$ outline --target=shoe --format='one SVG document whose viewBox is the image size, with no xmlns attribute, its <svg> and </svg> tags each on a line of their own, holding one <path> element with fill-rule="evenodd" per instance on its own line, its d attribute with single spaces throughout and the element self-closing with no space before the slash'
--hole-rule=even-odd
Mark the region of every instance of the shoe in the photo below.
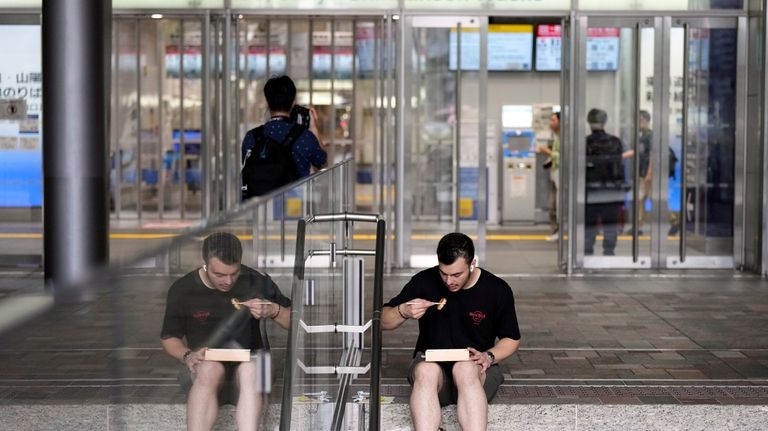
<svg viewBox="0 0 768 431">
<path fill-rule="evenodd" d="M 558 233 L 554 233 L 552 234 L 547 236 L 546 239 L 547 242 L 557 242 L 559 238 L 559 237 Z"/>
<path fill-rule="evenodd" d="M 668 236 L 674 236 L 678 234 L 679 230 L 679 225 L 671 225 L 668 231 Z"/>
</svg>

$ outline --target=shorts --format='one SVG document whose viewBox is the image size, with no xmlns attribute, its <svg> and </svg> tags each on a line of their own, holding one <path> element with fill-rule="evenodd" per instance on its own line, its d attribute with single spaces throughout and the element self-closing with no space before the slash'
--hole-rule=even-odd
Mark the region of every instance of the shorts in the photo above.
<svg viewBox="0 0 768 431">
<path fill-rule="evenodd" d="M 227 404 L 236 405 L 239 397 L 239 389 L 236 380 L 236 371 L 240 363 L 236 362 L 225 362 L 221 364 L 225 367 L 224 381 L 218 393 L 218 399 L 219 405 L 225 405 Z M 182 389 L 185 394 L 188 394 L 193 384 L 191 373 L 185 364 L 179 371 L 177 377 Z"/>
<path fill-rule="evenodd" d="M 438 397 L 441 407 L 452 404 L 456 404 L 458 397 L 458 391 L 453 381 L 452 374 L 452 369 L 455 362 L 438 362 L 443 374 L 443 386 L 438 393 Z M 485 371 L 486 377 L 483 387 L 486 395 L 488 403 L 493 399 L 497 392 L 499 387 L 504 380 L 504 376 L 498 364 L 494 364 Z M 418 363 L 424 362 L 423 353 L 418 351 L 410 366 L 408 374 L 408 381 L 412 386 L 414 381 L 413 374 L 415 367 Z"/>
</svg>

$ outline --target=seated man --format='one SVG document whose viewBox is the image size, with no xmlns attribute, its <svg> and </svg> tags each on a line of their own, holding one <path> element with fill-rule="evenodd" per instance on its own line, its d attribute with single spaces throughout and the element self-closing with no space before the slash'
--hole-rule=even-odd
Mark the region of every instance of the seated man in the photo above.
<svg viewBox="0 0 768 431">
<path fill-rule="evenodd" d="M 284 296 L 269 277 L 241 264 L 242 247 L 238 238 L 229 233 L 217 232 L 204 239 L 202 250 L 204 265 L 179 279 L 169 288 L 161 337 L 161 343 L 166 353 L 183 363 L 192 381 L 187 400 L 187 430 L 210 430 L 214 425 L 218 411 L 218 393 L 226 381 L 234 381 L 238 388 L 236 420 L 239 430 L 256 430 L 258 426 L 261 397 L 257 390 L 257 369 L 253 362 L 224 362 L 204 361 L 205 349 L 210 348 L 231 348 L 258 349 L 263 347 L 259 326 L 261 319 L 271 319 L 284 328 L 288 328 L 290 316 L 290 300 Z M 238 311 L 233 304 L 233 299 L 241 302 L 244 311 Z"/>
<path fill-rule="evenodd" d="M 438 265 L 420 272 L 409 281 L 399 294 L 383 307 L 381 320 L 383 330 L 395 329 L 411 318 L 419 320 L 419 334 L 408 378 L 413 387 L 410 399 L 410 409 L 415 430 L 437 430 L 441 422 L 441 406 L 456 403 L 458 420 L 463 430 L 485 430 L 487 426 L 487 406 L 503 380 L 503 375 L 497 364 L 517 351 L 520 341 L 520 335 L 514 305 L 513 291 L 505 281 L 477 267 L 472 240 L 462 233 L 449 233 L 441 239 L 437 248 Z M 462 362 L 424 362 L 421 355 L 428 349 L 463 349 L 469 349 L 471 360 Z M 435 307 L 444 297 L 445 301 L 442 307 Z"/>
</svg>

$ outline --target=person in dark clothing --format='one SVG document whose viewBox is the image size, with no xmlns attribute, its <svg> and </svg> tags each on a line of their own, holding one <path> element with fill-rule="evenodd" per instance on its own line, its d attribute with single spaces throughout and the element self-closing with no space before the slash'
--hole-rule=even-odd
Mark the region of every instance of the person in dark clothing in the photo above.
<svg viewBox="0 0 768 431">
<path fill-rule="evenodd" d="M 218 414 L 218 392 L 227 380 L 234 380 L 238 390 L 236 419 L 239 429 L 257 429 L 261 403 L 257 383 L 258 369 L 255 362 L 227 363 L 204 360 L 207 348 L 235 348 L 256 350 L 264 347 L 259 325 L 265 320 L 273 320 L 283 328 L 288 328 L 291 310 L 291 303 L 268 276 L 241 264 L 242 247 L 238 238 L 226 232 L 217 232 L 208 236 L 203 243 L 202 252 L 204 264 L 175 282 L 168 291 L 165 314 L 161 334 L 161 343 L 164 351 L 184 365 L 182 381 L 191 381 L 187 402 L 187 430 L 211 430 Z M 233 306 L 236 299 L 240 304 L 240 309 Z"/>
<path fill-rule="evenodd" d="M 622 159 L 622 143 L 619 138 L 605 132 L 604 127 L 607 120 L 607 115 L 605 111 L 598 109 L 593 109 L 589 111 L 587 119 L 592 133 L 586 139 L 586 190 L 585 223 L 585 255 L 590 255 L 594 253 L 594 245 L 599 225 L 603 229 L 603 254 L 608 256 L 614 255 L 619 229 L 619 215 L 623 205 L 626 188 L 624 170 Z"/>
<path fill-rule="evenodd" d="M 270 78 L 265 84 L 264 93 L 270 113 L 270 120 L 264 124 L 264 135 L 278 142 L 284 141 L 294 124 L 290 116 L 291 111 L 295 103 L 296 93 L 296 87 L 290 77 L 284 75 Z M 312 168 L 319 169 L 324 167 L 327 162 L 326 146 L 323 142 L 317 127 L 317 115 L 313 107 L 309 107 L 310 115 L 309 128 L 303 132 L 293 144 L 292 153 L 298 179 L 308 176 Z M 241 149 L 241 161 L 245 160 L 249 151 L 253 149 L 256 144 L 253 133 L 247 133 L 243 141 Z"/>
<path fill-rule="evenodd" d="M 456 403 L 458 420 L 463 430 L 484 430 L 487 426 L 487 406 L 504 378 L 497 363 L 515 354 L 521 339 L 515 310 L 513 292 L 505 281 L 477 266 L 472 240 L 463 233 L 449 233 L 441 239 L 437 248 L 438 265 L 420 272 L 411 279 L 397 296 L 393 298 L 383 307 L 381 321 L 383 330 L 393 330 L 412 318 L 418 320 L 419 334 L 408 378 L 413 387 L 410 399 L 410 408 L 415 430 L 436 430 L 441 422 L 440 405 Z M 467 349 L 470 353 L 469 361 L 453 362 L 426 362 L 421 358 L 427 349 Z M 436 306 L 443 297 L 445 301 L 442 307 Z"/>
</svg>

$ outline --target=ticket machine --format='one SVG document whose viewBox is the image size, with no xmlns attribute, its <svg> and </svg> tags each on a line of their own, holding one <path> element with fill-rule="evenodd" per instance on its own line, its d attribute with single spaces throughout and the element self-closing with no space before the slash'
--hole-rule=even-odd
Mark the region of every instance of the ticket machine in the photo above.
<svg viewBox="0 0 768 431">
<path fill-rule="evenodd" d="M 502 222 L 533 222 L 535 218 L 536 194 L 536 168 L 535 135 L 533 128 L 533 105 L 503 105 L 502 110 L 502 173 Z"/>
</svg>

